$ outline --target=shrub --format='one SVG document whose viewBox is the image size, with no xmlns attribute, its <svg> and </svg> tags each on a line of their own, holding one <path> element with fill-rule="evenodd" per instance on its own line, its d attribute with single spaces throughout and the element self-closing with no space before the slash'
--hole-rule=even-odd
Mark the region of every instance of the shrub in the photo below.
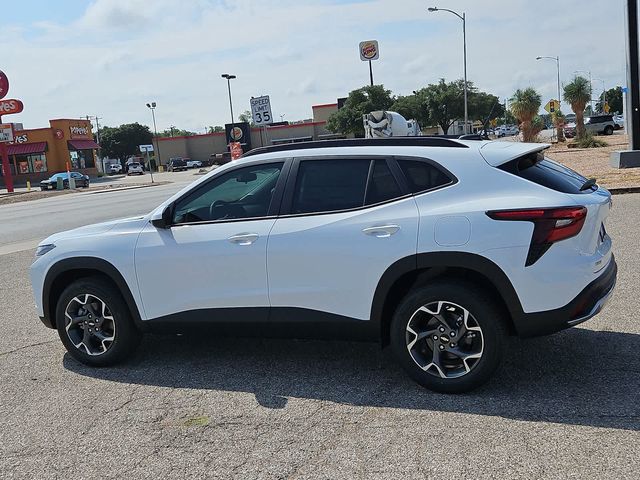
<svg viewBox="0 0 640 480">
<path fill-rule="evenodd" d="M 572 148 L 596 148 L 608 146 L 606 142 L 595 138 L 591 133 L 585 132 L 581 137 L 577 137 L 573 143 Z"/>
</svg>

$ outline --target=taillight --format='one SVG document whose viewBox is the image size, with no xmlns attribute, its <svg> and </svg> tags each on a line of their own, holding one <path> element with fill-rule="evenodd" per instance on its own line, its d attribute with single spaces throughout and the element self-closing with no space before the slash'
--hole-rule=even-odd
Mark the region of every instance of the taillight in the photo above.
<svg viewBox="0 0 640 480">
<path fill-rule="evenodd" d="M 489 217 L 496 220 L 511 221 L 529 221 L 534 223 L 534 229 L 529 250 L 526 261 L 525 266 L 533 265 L 550 247 L 553 243 L 576 236 L 581 230 L 586 218 L 587 211 L 586 207 L 561 207 L 559 208 L 546 208 L 490 211 L 486 212 Z"/>
</svg>

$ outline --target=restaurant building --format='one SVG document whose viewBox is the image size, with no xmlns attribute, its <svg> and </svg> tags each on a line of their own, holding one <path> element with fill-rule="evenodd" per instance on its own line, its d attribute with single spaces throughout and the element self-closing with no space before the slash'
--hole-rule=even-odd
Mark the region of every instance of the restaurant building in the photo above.
<svg viewBox="0 0 640 480">
<path fill-rule="evenodd" d="M 75 119 L 57 119 L 49 121 L 49 127 L 33 129 L 15 129 L 14 134 L 14 141 L 7 145 L 10 168 L 15 184 L 24 185 L 28 180 L 33 184 L 56 173 L 66 171 L 68 162 L 70 170 L 82 172 L 88 175 L 93 175 L 97 174 L 96 163 L 98 146 L 93 139 L 91 122 L 87 120 Z M 5 186 L 4 173 L 0 166 L 0 186 Z M 22 127 L 19 123 L 15 127 Z"/>
<path fill-rule="evenodd" d="M 244 151 L 263 146 L 317 140 L 344 138 L 344 135 L 332 133 L 326 129 L 327 118 L 334 112 L 338 110 L 338 103 L 332 103 L 312 106 L 313 118 L 295 122 L 280 122 L 269 126 L 265 128 L 251 127 L 247 124 L 236 123 L 236 138 L 230 139 L 231 125 L 226 125 L 228 131 L 188 136 L 162 137 L 154 139 L 155 152 L 159 151 L 161 165 L 165 168 L 171 158 L 182 157 L 205 162 L 210 159 L 212 155 L 222 155 L 227 154 L 229 141 L 237 141 L 241 143 Z"/>
</svg>

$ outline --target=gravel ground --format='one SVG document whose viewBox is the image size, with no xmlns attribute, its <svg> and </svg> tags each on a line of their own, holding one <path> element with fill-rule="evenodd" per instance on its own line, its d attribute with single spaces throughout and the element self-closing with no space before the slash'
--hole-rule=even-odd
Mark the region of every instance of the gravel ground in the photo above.
<svg viewBox="0 0 640 480">
<path fill-rule="evenodd" d="M 595 177 L 600 185 L 611 188 L 640 187 L 640 168 L 617 169 L 610 166 L 610 154 L 614 151 L 628 149 L 628 137 L 620 131 L 611 136 L 601 136 L 595 137 L 608 143 L 607 147 L 587 149 L 569 149 L 565 144 L 559 143 L 552 146 L 548 151 L 548 156 L 553 159 L 577 171 L 588 178 Z"/>
<path fill-rule="evenodd" d="M 43 327 L 35 315 L 27 273 L 33 251 L 0 255 L 0 474 L 1 478 L 220 478 L 258 479 L 537 478 L 639 478 L 640 462 L 636 447 L 640 438 L 640 296 L 640 259 L 636 252 L 640 229 L 640 194 L 617 195 L 607 229 L 614 239 L 619 268 L 618 289 L 604 312 L 582 326 L 546 338 L 509 342 L 505 363 L 489 384 L 471 394 L 454 396 L 436 394 L 419 388 L 395 365 L 388 351 L 373 345 L 356 343 L 148 336 L 133 360 L 117 368 L 89 369 L 67 355 L 54 332 Z"/>
</svg>

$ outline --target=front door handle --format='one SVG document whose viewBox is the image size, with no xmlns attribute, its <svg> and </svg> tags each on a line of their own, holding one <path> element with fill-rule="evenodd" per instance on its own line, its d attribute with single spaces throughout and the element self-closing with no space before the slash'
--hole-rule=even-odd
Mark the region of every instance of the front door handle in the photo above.
<svg viewBox="0 0 640 480">
<path fill-rule="evenodd" d="M 259 235 L 254 233 L 248 233 L 244 234 L 240 234 L 231 236 L 227 240 L 232 243 L 239 245 L 250 245 L 258 239 Z"/>
<path fill-rule="evenodd" d="M 389 225 L 374 226 L 363 229 L 362 231 L 364 234 L 374 236 L 378 238 L 385 238 L 389 237 L 394 234 L 400 230 L 400 225 L 391 224 Z"/>
</svg>

